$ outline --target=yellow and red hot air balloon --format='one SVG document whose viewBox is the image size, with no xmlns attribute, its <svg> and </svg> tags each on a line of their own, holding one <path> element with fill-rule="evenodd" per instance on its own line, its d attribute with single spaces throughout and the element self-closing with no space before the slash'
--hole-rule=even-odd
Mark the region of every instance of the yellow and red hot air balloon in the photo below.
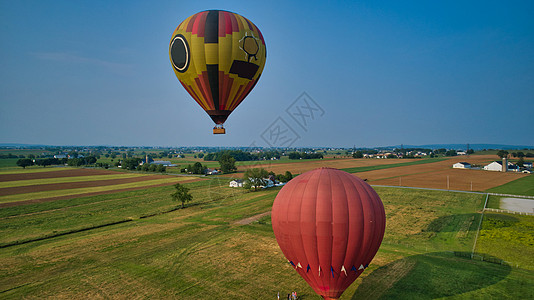
<svg viewBox="0 0 534 300">
<path fill-rule="evenodd" d="M 225 134 L 223 124 L 231 113 L 244 99 L 258 82 L 266 61 L 266 48 L 264 39 L 259 29 L 250 21 L 244 17 L 232 12 L 217 10 L 209 10 L 194 14 L 182 22 L 173 33 L 169 49 L 169 53 L 174 72 L 183 86 L 199 105 L 203 108 L 216 124 L 213 130 L 214 134 Z"/>
</svg>

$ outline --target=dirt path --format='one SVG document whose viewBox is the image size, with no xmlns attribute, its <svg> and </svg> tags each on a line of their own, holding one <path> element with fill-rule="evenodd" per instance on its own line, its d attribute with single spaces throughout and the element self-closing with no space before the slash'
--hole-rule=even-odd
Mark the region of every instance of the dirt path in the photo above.
<svg viewBox="0 0 534 300">
<path fill-rule="evenodd" d="M 271 214 L 271 211 L 267 211 L 267 212 L 262 213 L 254 216 L 237 221 L 235 224 L 242 225 L 247 225 L 251 223 L 260 219 L 261 218 Z"/>
</svg>

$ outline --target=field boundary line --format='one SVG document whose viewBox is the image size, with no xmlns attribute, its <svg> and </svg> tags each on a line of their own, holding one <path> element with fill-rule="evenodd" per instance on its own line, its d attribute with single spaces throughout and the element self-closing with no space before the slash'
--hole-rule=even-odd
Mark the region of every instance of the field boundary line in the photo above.
<svg viewBox="0 0 534 300">
<path fill-rule="evenodd" d="M 523 198 L 534 199 L 534 196 L 522 195 L 505 194 L 495 193 L 488 193 L 489 195 L 496 196 L 503 196 L 508 197 Z"/>
<path fill-rule="evenodd" d="M 487 192 L 483 209 L 482 210 L 480 220 L 476 234 L 474 243 L 471 254 L 471 259 L 473 259 L 479 234 L 481 226 L 486 208 L 489 197 L 489 195 Z"/>
<path fill-rule="evenodd" d="M 522 212 L 512 211 L 504 209 L 497 209 L 491 208 L 487 208 L 484 210 L 494 212 L 507 213 L 512 214 L 527 215 L 534 216 L 534 213 L 526 212 Z"/>
</svg>

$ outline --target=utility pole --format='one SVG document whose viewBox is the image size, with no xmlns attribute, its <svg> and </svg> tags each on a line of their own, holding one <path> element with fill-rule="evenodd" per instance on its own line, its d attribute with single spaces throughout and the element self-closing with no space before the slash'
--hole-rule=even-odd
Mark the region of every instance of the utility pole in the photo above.
<svg viewBox="0 0 534 300">
<path fill-rule="evenodd" d="M 450 188 L 449 181 L 449 175 L 447 175 L 447 190 L 451 189 Z"/>
</svg>

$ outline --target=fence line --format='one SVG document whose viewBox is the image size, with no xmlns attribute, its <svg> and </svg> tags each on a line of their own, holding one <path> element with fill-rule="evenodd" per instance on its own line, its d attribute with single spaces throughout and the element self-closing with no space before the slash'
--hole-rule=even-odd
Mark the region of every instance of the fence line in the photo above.
<svg viewBox="0 0 534 300">
<path fill-rule="evenodd" d="M 534 215 L 534 211 L 533 213 L 527 212 L 522 212 L 512 211 L 504 209 L 503 209 L 485 208 L 486 211 L 498 212 L 503 213 L 515 214 L 524 215 L 529 215 L 533 216 Z"/>
<path fill-rule="evenodd" d="M 475 252 L 475 250 L 479 233 L 483 219 L 484 215 L 484 211 L 486 210 L 487 203 L 489 198 L 489 194 L 486 194 L 486 197 L 483 209 L 481 215 L 480 220 L 475 238 L 475 239 L 471 254 L 471 258 L 472 260 Z"/>
<path fill-rule="evenodd" d="M 505 194 L 495 193 L 488 193 L 489 195 L 498 196 L 502 196 L 518 198 L 523 198 L 534 199 L 534 196 L 522 195 Z"/>
</svg>

